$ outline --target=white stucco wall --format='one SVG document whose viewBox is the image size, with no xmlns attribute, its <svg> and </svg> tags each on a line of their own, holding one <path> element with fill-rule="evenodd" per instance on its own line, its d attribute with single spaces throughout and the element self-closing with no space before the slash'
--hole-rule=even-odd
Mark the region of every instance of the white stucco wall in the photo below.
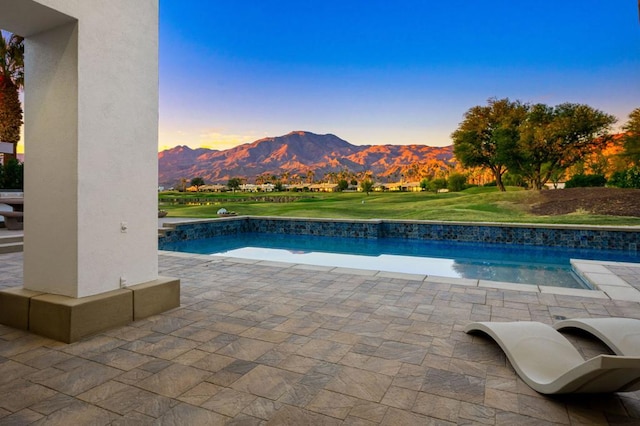
<svg viewBox="0 0 640 426">
<path fill-rule="evenodd" d="M 97 294 L 119 288 L 123 277 L 129 285 L 157 279 L 157 192 L 158 84 L 158 0 L 0 0 L 0 6 L 31 5 L 44 22 L 58 26 L 54 28 L 28 29 L 34 33 L 26 34 L 25 117 L 25 288 L 75 297 Z M 0 18 L 0 27 L 18 32 L 20 21 L 14 30 Z M 120 232 L 122 222 L 127 223 L 127 233 Z M 25 29 L 33 23 L 27 19 L 22 24 Z M 47 8 L 65 15 L 49 14 Z"/>
</svg>

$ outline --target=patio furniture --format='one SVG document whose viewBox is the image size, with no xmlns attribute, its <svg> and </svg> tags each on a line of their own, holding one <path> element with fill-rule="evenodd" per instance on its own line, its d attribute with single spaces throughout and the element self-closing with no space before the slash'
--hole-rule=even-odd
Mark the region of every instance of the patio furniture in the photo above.
<svg viewBox="0 0 640 426">
<path fill-rule="evenodd" d="M 521 322 L 474 322 L 465 327 L 465 333 L 484 332 L 498 343 L 521 379 L 537 392 L 544 394 L 585 393 L 597 393 L 640 390 L 640 357 L 632 357 L 608 355 L 600 355 L 585 361 L 575 347 L 561 334 L 550 326 L 537 322 L 519 321 Z"/>
<path fill-rule="evenodd" d="M 14 210 L 10 211 L 0 211 L 0 216 L 4 216 L 5 226 L 10 230 L 23 230 L 23 225 L 24 215 L 23 208 L 24 198 L 8 198 L 0 198 L 0 204 L 5 204 L 9 206 Z"/>
<path fill-rule="evenodd" d="M 576 329 L 587 332 L 600 340 L 610 348 L 616 355 L 633 356 L 640 356 L 640 320 L 628 318 L 580 318 L 560 321 L 552 326 L 558 331 Z"/>
</svg>

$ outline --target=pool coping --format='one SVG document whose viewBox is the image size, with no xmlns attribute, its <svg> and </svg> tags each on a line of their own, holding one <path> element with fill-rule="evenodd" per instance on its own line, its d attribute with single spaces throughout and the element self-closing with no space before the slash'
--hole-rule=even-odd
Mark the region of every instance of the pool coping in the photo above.
<svg viewBox="0 0 640 426">
<path fill-rule="evenodd" d="M 223 221 L 231 221 L 241 219 L 287 220 L 318 222 L 329 221 L 343 223 L 355 222 L 356 223 L 399 223 L 422 224 L 445 225 L 480 226 L 495 227 L 528 228 L 564 229 L 579 230 L 625 231 L 640 231 L 640 226 L 636 225 L 598 225 L 576 224 L 565 224 L 518 222 L 456 221 L 406 219 L 387 219 L 383 218 L 361 219 L 333 218 L 309 217 L 269 216 L 241 215 L 234 215 L 232 216 L 224 216 L 213 218 L 190 218 L 168 217 L 159 220 L 161 227 L 170 228 L 176 225 L 201 223 Z"/>
<path fill-rule="evenodd" d="M 638 269 L 640 275 L 640 264 L 620 262 L 596 261 L 575 259 L 571 259 L 571 263 L 576 273 L 583 279 L 596 288 L 595 290 L 570 288 L 518 283 L 503 282 L 475 279 L 447 277 L 363 269 L 314 265 L 275 261 L 269 261 L 234 257 L 159 250 L 159 254 L 177 257 L 203 259 L 213 261 L 252 265 L 256 265 L 308 270 L 312 270 L 320 272 L 399 279 L 490 289 L 540 293 L 561 296 L 574 296 L 587 298 L 617 300 L 640 302 L 640 291 L 610 270 L 606 266 L 624 266 Z"/>
</svg>

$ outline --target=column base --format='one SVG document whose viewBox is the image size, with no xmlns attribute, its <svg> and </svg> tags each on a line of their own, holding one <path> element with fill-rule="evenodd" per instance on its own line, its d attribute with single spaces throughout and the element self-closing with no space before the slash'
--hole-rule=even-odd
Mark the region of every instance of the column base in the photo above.
<svg viewBox="0 0 640 426">
<path fill-rule="evenodd" d="M 25 330 L 66 343 L 72 343 L 85 337 L 111 328 L 128 324 L 135 320 L 142 319 L 180 306 L 180 280 L 162 277 L 156 280 L 92 296 L 77 298 L 36 292 L 19 288 L 0 289 L 0 324 Z"/>
</svg>

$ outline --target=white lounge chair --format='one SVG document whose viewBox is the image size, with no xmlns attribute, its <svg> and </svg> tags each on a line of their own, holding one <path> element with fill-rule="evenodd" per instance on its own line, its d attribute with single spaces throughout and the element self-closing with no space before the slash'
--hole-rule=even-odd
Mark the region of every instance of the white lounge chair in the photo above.
<svg viewBox="0 0 640 426">
<path fill-rule="evenodd" d="M 628 318 L 582 318 L 578 319 L 569 319 L 560 321 L 552 326 L 557 330 L 577 329 L 588 332 L 599 339 L 604 343 L 617 355 L 630 356 L 640 356 L 640 320 Z"/>
<path fill-rule="evenodd" d="M 519 376 L 532 388 L 541 394 L 586 393 L 598 393 L 624 391 L 632 391 L 640 389 L 640 357 L 600 355 L 586 361 L 566 338 L 552 327 L 538 322 L 522 322 L 479 322 L 471 323 L 464 328 L 467 333 L 483 332 L 493 338 L 501 347 Z"/>
</svg>

